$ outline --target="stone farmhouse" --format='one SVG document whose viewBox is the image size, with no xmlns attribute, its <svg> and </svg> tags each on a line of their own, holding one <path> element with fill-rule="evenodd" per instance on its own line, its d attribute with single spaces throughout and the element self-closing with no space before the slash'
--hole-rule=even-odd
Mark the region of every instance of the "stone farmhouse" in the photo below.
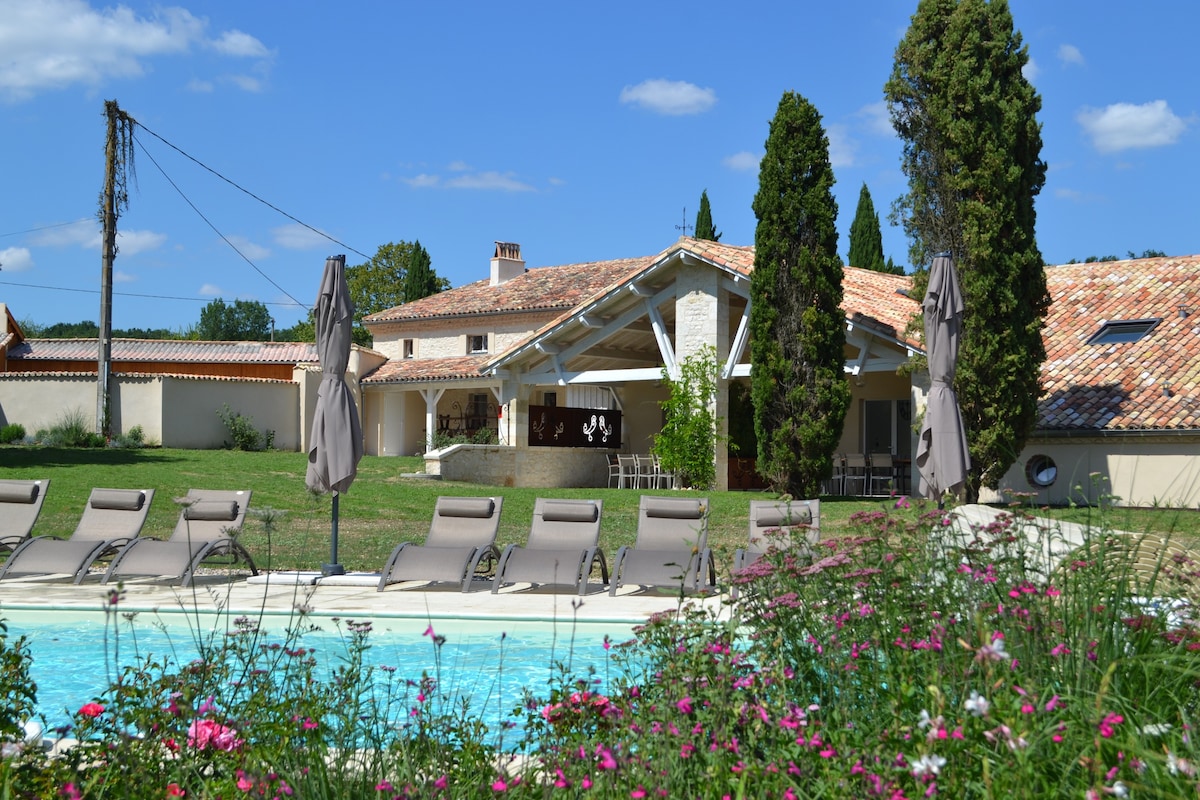
<svg viewBox="0 0 1200 800">
<path fill-rule="evenodd" d="M 748 411 L 737 398 L 749 379 L 748 326 L 753 249 L 683 237 L 653 256 L 528 269 L 517 244 L 497 242 L 487 278 L 366 317 L 374 347 L 354 349 L 347 378 L 359 401 L 367 454 L 425 455 L 426 470 L 450 479 L 519 486 L 607 486 L 609 453 L 648 453 L 662 422 L 663 379 L 704 346 L 714 347 L 719 365 L 718 416 L 742 424 Z M 1070 265 L 1046 269 L 1052 304 L 1043 334 L 1047 350 L 1038 428 L 1002 482 L 1002 490 L 1032 494 L 1039 503 L 1093 502 L 1112 494 L 1125 504 L 1200 508 L 1200 256 Z M 281 343 L 114 342 L 114 430 L 138 424 L 166 446 L 219 447 L 222 433 L 215 411 L 224 403 L 276 432 L 276 447 L 303 449 L 320 373 L 312 346 Z M 911 278 L 847 267 L 843 284 L 847 339 L 844 364 L 854 395 L 838 448 L 846 454 L 890 452 L 903 490 L 913 483 L 907 468 L 929 380 L 923 372 L 900 370 L 920 351 L 918 298 L 910 298 Z M 95 341 L 25 340 L 10 313 L 0 305 L 0 421 L 44 426 L 71 404 L 85 410 L 95 406 Z M 716 456 L 720 488 L 753 487 L 752 466 L 720 449 Z M 488 444 L 455 444 L 435 449 L 446 437 L 478 439 Z"/>
</svg>

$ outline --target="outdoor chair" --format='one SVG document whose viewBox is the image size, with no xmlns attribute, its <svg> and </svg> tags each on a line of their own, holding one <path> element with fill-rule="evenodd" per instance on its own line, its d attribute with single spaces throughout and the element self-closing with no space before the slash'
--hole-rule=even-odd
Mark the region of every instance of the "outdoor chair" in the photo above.
<svg viewBox="0 0 1200 800">
<path fill-rule="evenodd" d="M 41 480 L 0 480 L 0 552 L 10 552 L 25 540 L 31 536 L 32 529 L 41 511 L 49 479 Z"/>
<path fill-rule="evenodd" d="M 81 583 L 95 561 L 113 555 L 138 536 L 146 520 L 154 493 L 153 489 L 137 490 L 96 488 L 92 490 L 79 523 L 69 539 L 52 536 L 37 536 L 26 539 L 15 548 L 0 572 L 0 580 L 18 576 L 60 574 L 72 575 L 75 584 Z"/>
<path fill-rule="evenodd" d="M 535 585 L 572 586 L 581 597 L 587 593 L 588 582 L 595 565 L 599 563 L 603 585 L 608 583 L 608 567 L 606 558 L 599 546 L 602 501 L 536 498 L 528 541 L 525 546 L 510 544 L 501 555 L 492 588 L 494 594 L 504 585 L 526 582 Z"/>
<path fill-rule="evenodd" d="M 1114 533 L 1096 536 L 1065 555 L 1051 574 L 1050 582 L 1061 589 L 1081 581 L 1073 573 L 1084 570 L 1083 580 L 1090 586 L 1099 578 L 1118 581 L 1124 584 L 1132 596 L 1148 602 L 1169 601 L 1186 604 L 1191 615 L 1200 604 L 1200 551 L 1190 548 L 1183 538 L 1156 533 Z"/>
<path fill-rule="evenodd" d="M 843 493 L 847 496 L 861 496 L 867 494 L 868 476 L 867 459 L 863 453 L 848 453 L 845 457 L 843 472 Z M 856 487 L 858 491 L 853 491 Z"/>
<path fill-rule="evenodd" d="M 631 488 L 636 488 L 638 480 L 637 462 L 635 456 L 631 454 L 618 454 L 618 459 L 619 469 L 618 488 L 624 489 Z"/>
<path fill-rule="evenodd" d="M 242 528 L 251 497 L 251 491 L 193 490 L 188 491 L 173 533 L 165 540 L 142 536 L 131 542 L 114 557 L 101 582 L 106 584 L 115 578 L 138 577 L 162 577 L 179 581 L 182 586 L 191 586 L 197 568 L 204 562 L 220 559 L 222 564 L 228 566 L 244 563 L 255 576 L 258 571 L 251 556 L 235 538 Z"/>
<path fill-rule="evenodd" d="M 871 453 L 869 467 L 869 495 L 886 495 L 895 485 L 895 469 L 892 456 L 890 452 Z"/>
<path fill-rule="evenodd" d="M 607 455 L 608 477 L 608 488 L 622 488 L 621 483 L 621 466 L 619 457 L 615 452 Z"/>
<path fill-rule="evenodd" d="M 840 496 L 845 494 L 844 480 L 845 474 L 845 454 L 839 453 L 832 456 L 832 472 L 830 478 L 823 482 L 823 494 L 830 495 Z"/>
<path fill-rule="evenodd" d="M 685 498 L 642 496 L 640 500 L 637 532 L 634 546 L 621 546 L 614 559 L 610 583 L 610 594 L 614 596 L 622 585 L 632 585 L 702 591 L 715 586 L 716 578 L 712 553 L 707 544 L 708 498 Z"/>
<path fill-rule="evenodd" d="M 438 498 L 427 537 L 423 545 L 403 542 L 393 550 L 382 572 L 377 589 L 382 592 L 389 584 L 407 581 L 444 582 L 460 582 L 462 592 L 468 591 L 481 561 L 493 564 L 500 556 L 495 541 L 499 526 L 503 497 L 443 497 Z"/>
<path fill-rule="evenodd" d="M 636 469 L 637 471 L 636 488 L 643 488 L 652 489 L 657 488 L 657 477 L 655 461 L 653 457 L 649 454 L 643 455 L 635 455 Z"/>
<path fill-rule="evenodd" d="M 820 500 L 814 499 L 794 501 L 774 500 L 751 501 L 749 513 L 749 533 L 747 547 L 736 550 L 734 558 L 734 572 L 739 572 L 752 565 L 768 552 L 777 551 L 786 551 L 800 561 L 811 562 L 813 555 L 813 548 L 820 538 Z M 737 589 L 736 583 L 731 590 L 731 596 L 736 599 Z"/>
</svg>

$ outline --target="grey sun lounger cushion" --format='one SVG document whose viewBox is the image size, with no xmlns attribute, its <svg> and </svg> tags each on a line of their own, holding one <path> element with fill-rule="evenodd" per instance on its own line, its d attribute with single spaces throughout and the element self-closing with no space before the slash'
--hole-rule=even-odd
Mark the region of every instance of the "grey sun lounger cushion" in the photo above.
<svg viewBox="0 0 1200 800">
<path fill-rule="evenodd" d="M 165 578 L 185 586 L 192 584 L 196 569 L 206 562 L 231 566 L 242 562 L 254 576 L 258 571 L 250 554 L 236 539 L 241 530 L 253 493 L 248 490 L 210 490 L 192 489 L 182 501 L 182 507 L 174 532 L 165 540 L 143 536 L 132 542 L 114 557 L 101 582 L 107 583 L 117 578 L 134 577 L 150 577 Z"/>
<path fill-rule="evenodd" d="M 763 500 L 750 502 L 748 543 L 746 547 L 737 549 L 734 558 L 734 572 L 745 569 L 753 564 L 772 548 L 790 550 L 798 558 L 812 560 L 813 548 L 820 539 L 820 501 L 816 499 L 806 500 Z M 731 595 L 737 597 L 737 588 L 735 584 Z"/>
<path fill-rule="evenodd" d="M 637 534 L 634 546 L 620 547 L 613 562 L 610 594 L 615 595 L 620 586 L 625 585 L 703 591 L 715 585 L 715 568 L 711 550 L 707 547 L 708 498 L 643 496 L 640 500 Z"/>
<path fill-rule="evenodd" d="M 10 480 L 0 480 L 0 552 L 12 550 L 31 535 L 32 529 L 41 511 L 49 480 Z"/>
<path fill-rule="evenodd" d="M 154 493 L 153 489 L 93 489 L 74 533 L 67 539 L 50 536 L 30 537 L 16 547 L 0 571 L 0 579 L 25 575 L 72 574 L 75 583 L 80 583 L 96 560 L 112 555 L 139 535 L 145 523 Z"/>
<path fill-rule="evenodd" d="M 588 580 L 596 563 L 600 564 L 602 581 L 608 582 L 607 560 L 598 545 L 603 503 L 599 500 L 556 500 L 536 498 L 530 534 L 525 546 L 509 545 L 501 555 L 492 588 L 494 594 L 503 586 L 514 583 L 529 583 L 535 585 L 560 585 L 573 587 L 580 595 L 586 594 Z"/>
<path fill-rule="evenodd" d="M 381 573 L 377 591 L 383 591 L 389 584 L 408 581 L 442 582 L 447 581 L 460 583 L 462 591 L 468 591 L 481 561 L 495 561 L 500 556 L 494 542 L 498 532 L 503 498 L 498 497 L 438 497 L 425 544 L 402 543 L 393 550 Z"/>
</svg>

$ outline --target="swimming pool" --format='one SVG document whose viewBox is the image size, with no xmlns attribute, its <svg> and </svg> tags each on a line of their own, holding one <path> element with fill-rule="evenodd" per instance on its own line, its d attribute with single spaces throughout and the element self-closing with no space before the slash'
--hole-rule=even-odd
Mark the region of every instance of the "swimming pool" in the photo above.
<svg viewBox="0 0 1200 800">
<path fill-rule="evenodd" d="M 419 680 L 423 673 L 438 677 L 442 694 L 468 701 L 473 712 L 497 732 L 521 700 L 526 689 L 543 698 L 565 669 L 572 675 L 584 677 L 593 669 L 596 688 L 601 690 L 614 671 L 604 637 L 617 643 L 631 638 L 635 623 L 509 620 L 480 620 L 304 616 L 263 613 L 251 620 L 265 635 L 262 642 L 285 643 L 289 629 L 305 628 L 298 643 L 314 651 L 319 675 L 328 680 L 346 658 L 349 626 L 371 623 L 363 662 L 391 680 Z M 0 614 L 7 621 L 10 638 L 25 634 L 33 657 L 31 673 L 38 686 L 38 707 L 49 732 L 70 722 L 77 709 L 101 695 L 115 675 L 148 657 L 169 658 L 176 667 L 196 660 L 203 642 L 219 643 L 225 630 L 237 628 L 235 615 L 199 615 L 180 612 L 139 612 L 130 621 L 121 615 L 106 622 L 103 612 L 3 610 Z"/>
</svg>

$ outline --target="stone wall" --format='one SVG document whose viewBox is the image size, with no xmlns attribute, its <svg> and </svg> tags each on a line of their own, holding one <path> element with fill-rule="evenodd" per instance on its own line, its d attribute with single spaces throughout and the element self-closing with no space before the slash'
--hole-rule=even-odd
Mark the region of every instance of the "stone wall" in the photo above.
<svg viewBox="0 0 1200 800">
<path fill-rule="evenodd" d="M 605 487 L 608 481 L 607 451 L 588 448 L 522 448 L 482 445 L 457 445 L 425 454 L 425 468 L 428 473 L 440 475 L 443 480 L 462 481 L 498 486 L 557 488 Z"/>
</svg>

